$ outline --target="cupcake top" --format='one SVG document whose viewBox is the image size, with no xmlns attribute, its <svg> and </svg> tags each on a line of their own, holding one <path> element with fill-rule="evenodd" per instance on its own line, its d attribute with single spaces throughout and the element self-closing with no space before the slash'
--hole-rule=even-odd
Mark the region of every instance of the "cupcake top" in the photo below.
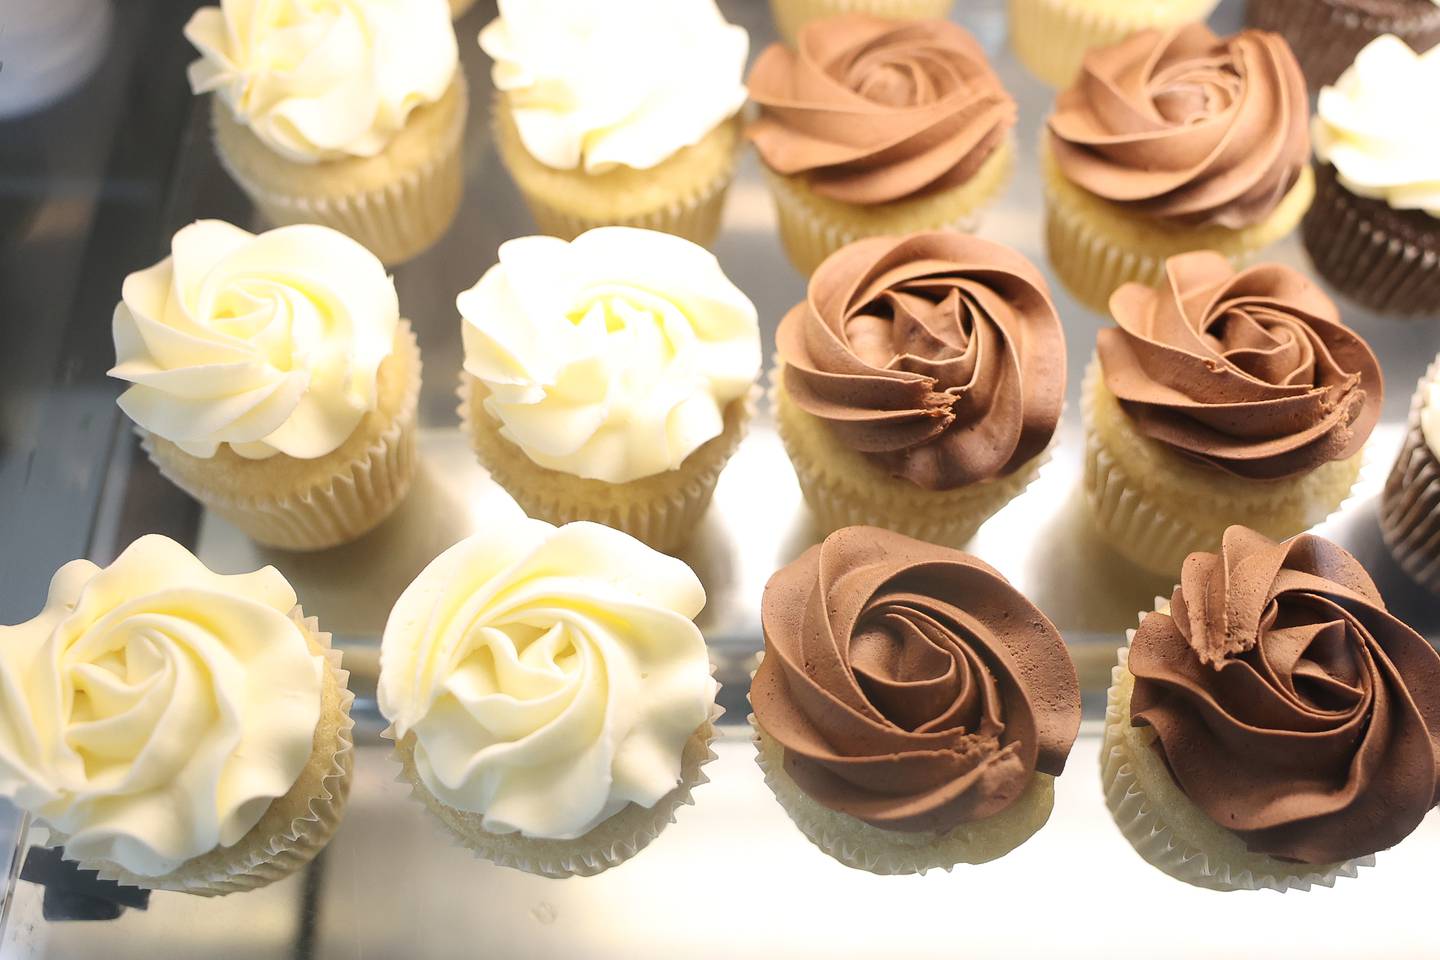
<svg viewBox="0 0 1440 960">
<path fill-rule="evenodd" d="M 1418 55 L 1397 36 L 1385 35 L 1370 42 L 1333 86 L 1324 87 L 1319 95 L 1313 133 L 1317 159 L 1334 166 L 1339 182 L 1354 194 L 1381 200 L 1398 210 L 1421 210 L 1433 217 L 1440 217 L 1440 46 Z"/>
<path fill-rule="evenodd" d="M 1113 293 L 1109 306 L 1118 326 L 1099 331 L 1098 355 L 1106 387 L 1116 396 L 1138 432 L 1185 456 L 1242 477 L 1261 480 L 1294 476 L 1358 453 L 1378 420 L 1383 400 L 1383 381 L 1378 360 L 1363 339 L 1341 323 L 1336 306 L 1318 287 L 1296 271 L 1280 264 L 1261 264 L 1236 272 L 1224 255 L 1201 250 L 1167 259 L 1164 283 L 1158 290 L 1131 282 Z"/>
<path fill-rule="evenodd" d="M 680 783 L 683 747 L 709 717 L 715 694 L 705 643 L 693 620 L 706 602 L 702 586 L 689 567 L 616 530 L 583 521 L 559 527 L 519 516 L 507 516 L 437 557 L 401 595 L 386 624 L 382 645 L 378 703 L 398 739 L 413 735 L 415 764 L 423 786 L 449 807 L 482 815 L 487 831 L 553 839 L 580 837 L 631 802 L 650 808 Z"/>
<path fill-rule="evenodd" d="M 866 239 L 843 248 L 822 263 L 810 280 L 807 299 L 785 315 L 776 333 L 787 395 L 800 409 L 821 419 L 843 443 L 897 476 L 929 490 L 950 489 L 1010 474 L 1045 449 L 1058 423 L 1064 398 L 1066 362 L 1063 332 L 1043 276 L 1025 257 L 1000 244 L 950 230 Z"/>
<path fill-rule="evenodd" d="M 377 375 L 382 361 L 392 353 L 399 316 L 395 289 L 381 262 L 363 246 L 336 231 L 317 225 L 284 226 L 256 236 L 222 221 L 207 220 L 184 227 L 172 238 L 170 258 L 126 278 L 112 324 L 117 362 L 108 374 L 131 384 L 119 398 L 119 406 L 136 424 L 196 457 L 212 458 L 222 443 L 244 458 L 263 459 L 279 454 L 305 459 L 319 458 L 337 449 L 378 402 Z"/>
<path fill-rule="evenodd" d="M 665 233 L 621 227 L 591 229 L 572 242 L 542 235 L 508 241 L 499 248 L 499 262 L 456 301 L 464 323 L 465 370 L 489 391 L 484 407 L 500 424 L 500 432 L 540 467 L 619 484 L 678 468 L 688 455 L 723 431 L 725 407 L 750 392 L 761 363 L 757 313 L 751 301 L 725 277 L 713 255 L 698 245 Z"/>
<path fill-rule="evenodd" d="M 1247 527 L 1228 528 L 1220 554 L 1194 553 L 1186 560 L 1168 612 L 1146 614 L 1131 643 L 1127 665 L 1136 680 L 1131 702 L 1132 724 L 1151 727 L 1177 785 L 1217 824 L 1237 834 L 1250 851 L 1311 864 L 1339 862 L 1388 848 L 1408 835 L 1440 798 L 1440 657 L 1421 636 L 1388 613 L 1373 582 L 1353 556 L 1331 542 L 1305 534 L 1279 545 Z"/>
<path fill-rule="evenodd" d="M 648 170 L 700 139 L 739 111 L 747 98 L 742 79 L 750 41 L 744 28 L 727 23 L 712 0 L 614 0 L 601 4 L 586 0 L 499 0 L 499 16 L 480 32 L 480 45 L 494 60 L 493 83 L 507 97 L 521 140 L 531 155 L 550 167 L 600 173 L 617 166 Z"/>
<path fill-rule="evenodd" d="M 1082 708 L 1076 674 L 1061 637 L 1049 620 L 999 573 L 973 556 L 878 528 L 852 527 L 837 531 L 770 578 L 761 604 L 766 654 L 752 683 L 751 698 L 758 727 L 784 747 L 786 771 L 815 802 L 883 829 L 914 832 L 940 832 L 999 813 L 1020 797 L 1036 772 L 1059 775 L 1078 731 Z"/>
<path fill-rule="evenodd" d="M 458 70 L 458 51 L 446 0 L 223 0 L 219 6 L 199 8 L 183 30 L 202 56 L 189 66 L 189 83 L 196 94 L 215 92 L 241 122 L 269 147 L 290 161 L 305 164 L 379 154 L 403 127 L 413 108 L 440 100 Z"/>
<path fill-rule="evenodd" d="M 204 853 L 237 843 L 260 819 L 272 801 L 288 793 L 308 761 L 320 716 L 324 661 L 312 651 L 295 615 L 295 591 L 273 567 L 233 577 L 214 574 L 176 542 L 153 534 L 137 540 L 106 568 L 77 559 L 55 573 L 44 610 L 30 621 L 0 630 L 0 792 L 62 834 L 68 857 L 82 861 L 107 860 L 138 876 L 159 876 Z"/>
<path fill-rule="evenodd" d="M 1303 76 L 1287 43 L 1278 35 L 1249 29 L 1222 40 L 1200 22 L 1167 31 L 1143 30 L 1114 45 L 1090 50 L 1075 85 L 1060 94 L 1048 123 L 1050 152 L 1062 176 L 1094 195 L 1146 217 L 1179 224 L 1243 228 L 1265 220 L 1295 184 L 1309 159 L 1308 96 Z"/>
<path fill-rule="evenodd" d="M 760 116 L 747 132 L 766 164 L 780 174 L 803 176 L 816 194 L 847 203 L 870 206 L 922 195 L 966 183 L 1005 139 L 1016 118 L 1016 105 L 992 70 L 978 41 L 962 27 L 944 20 L 894 21 L 863 15 L 846 15 L 811 21 L 800 29 L 793 50 L 777 42 L 761 54 L 748 77 L 749 95 L 760 107 Z"/>
</svg>

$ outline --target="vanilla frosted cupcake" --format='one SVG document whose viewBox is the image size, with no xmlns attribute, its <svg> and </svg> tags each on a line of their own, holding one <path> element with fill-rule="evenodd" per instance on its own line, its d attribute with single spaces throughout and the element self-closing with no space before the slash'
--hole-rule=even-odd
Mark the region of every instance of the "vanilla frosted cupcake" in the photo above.
<svg viewBox="0 0 1440 960">
<path fill-rule="evenodd" d="M 1060 634 L 1045 616 L 997 572 L 973 556 L 876 528 L 852 527 L 833 534 L 770 578 L 761 604 L 766 653 L 750 687 L 760 764 L 771 789 L 802 832 L 826 853 L 849 866 L 881 874 L 906 874 L 996 859 L 1025 841 L 1045 824 L 1053 806 L 1054 778 L 1062 772 L 1082 718 L 1078 679 Z"/>
<path fill-rule="evenodd" d="M 348 794 L 353 751 L 346 672 L 313 618 L 303 617 L 292 588 L 273 567 L 231 577 L 213 573 L 178 543 L 153 534 L 135 541 L 107 568 L 77 559 L 55 573 L 44 610 L 30 621 L 0 630 L 0 793 L 39 819 L 66 857 L 107 879 L 147 888 L 213 896 L 262 887 L 303 867 L 325 846 L 340 820 Z"/>
<path fill-rule="evenodd" d="M 1075 84 L 1059 95 L 1043 139 L 1047 248 L 1055 273 L 1082 303 L 1103 313 L 1111 293 L 1127 282 L 1159 284 L 1166 258 L 1194 250 L 1216 250 L 1237 264 L 1294 230 L 1309 206 L 1315 189 L 1309 166 L 1308 98 L 1305 81 L 1286 42 L 1277 35 L 1248 30 L 1222 39 L 1198 22 L 1166 31 L 1145 29 L 1112 46 L 1090 50 Z"/>
<path fill-rule="evenodd" d="M 436 558 L 401 595 L 384 630 L 378 698 L 396 744 L 395 756 L 418 798 L 476 855 L 503 865 L 554 878 L 599 873 L 635 855 L 668 824 L 704 777 L 717 709 L 705 642 L 693 620 L 706 602 L 703 588 L 691 569 L 620 532 L 588 522 L 555 527 L 540 521 L 507 514 Z"/>
<path fill-rule="evenodd" d="M 1059 420 L 1065 391 L 1065 345 L 1062 327 L 1041 273 L 1019 253 L 994 242 L 948 230 L 902 237 L 869 238 L 846 247 L 826 260 L 811 278 L 806 301 L 795 306 L 779 324 L 773 402 L 780 433 L 821 533 L 856 524 L 884 527 L 937 543 L 960 546 L 995 512 L 1025 489 L 1038 472 Z"/>
<path fill-rule="evenodd" d="M 802 27 L 811 21 L 847 14 L 865 14 L 893 20 L 926 19 L 941 19 L 947 16 L 953 5 L 953 0 L 770 0 L 771 11 L 778 31 L 787 43 L 794 43 Z"/>
<path fill-rule="evenodd" d="M 408 492 L 415 468 L 414 436 L 421 370 L 418 349 L 408 323 L 400 319 L 394 286 L 380 262 L 361 245 L 328 228 L 308 224 L 279 228 L 257 236 L 220 221 L 200 221 L 181 229 L 172 240 L 170 258 L 126 278 L 112 324 L 117 360 L 109 375 L 130 383 L 118 405 L 139 426 L 145 450 L 167 478 L 259 542 L 288 549 L 317 549 L 353 540 L 384 520 Z"/>
<path fill-rule="evenodd" d="M 1144 615 L 1121 653 L 1109 694 L 1100 763 L 1107 804 L 1123 834 L 1146 861 L 1182 881 L 1217 890 L 1305 890 L 1349 876 L 1417 828 L 1440 794 L 1440 657 L 1425 639 L 1389 613 L 1374 583 L 1354 557 L 1333 543 L 1307 534 L 1280 544 L 1238 525 L 1226 531 L 1220 553 L 1195 553 L 1186 560 L 1171 601 Z"/>
<path fill-rule="evenodd" d="M 185 35 L 201 54 L 188 71 L 194 93 L 215 93 L 212 106 L 215 143 L 221 163 L 273 224 L 318 223 L 340 230 L 367 246 L 387 264 L 410 259 L 440 239 L 458 210 L 462 191 L 461 148 L 467 110 L 467 91 L 446 0 L 351 0 L 345 3 L 320 3 L 313 0 L 222 0 L 221 6 L 198 9 L 185 28 Z"/>
<path fill-rule="evenodd" d="M 782 241 L 795 268 L 808 276 L 830 253 L 860 238 L 945 228 L 972 230 L 979 224 L 980 210 L 1002 191 L 1013 163 L 1012 129 L 1017 107 L 991 68 L 978 41 L 960 26 L 940 19 L 902 22 L 851 14 L 808 23 L 800 32 L 794 50 L 777 43 L 760 54 L 748 78 L 749 93 L 761 111 L 747 133 L 765 164 L 776 203 Z"/>
<path fill-rule="evenodd" d="M 617 0 L 601 4 L 583 0 L 499 0 L 499 16 L 480 33 L 480 46 L 494 59 L 494 129 L 500 155 L 543 233 L 569 240 L 596 226 L 623 225 L 666 231 L 708 246 L 718 232 L 725 194 L 734 174 L 739 148 L 738 114 L 746 99 L 742 78 L 750 40 L 744 29 L 726 22 L 712 0 Z"/>
<path fill-rule="evenodd" d="M 1412 402 L 1406 437 L 1383 491 L 1379 510 L 1381 530 L 1397 561 L 1414 579 L 1436 593 L 1440 593 L 1440 357 L 1421 378 Z"/>
<path fill-rule="evenodd" d="M 460 414 L 480 461 L 529 514 L 556 523 L 585 518 L 621 529 L 664 551 L 674 550 L 691 533 L 707 506 L 720 472 L 741 439 L 752 408 L 751 395 L 761 362 L 757 316 L 753 304 L 724 276 L 714 256 L 691 242 L 661 232 L 614 227 L 595 229 L 570 242 L 551 237 L 525 237 L 501 245 L 498 263 L 458 299 L 465 347 Z"/>
<path fill-rule="evenodd" d="M 1364 340 L 1342 323 L 1336 307 L 1319 287 L 1285 265 L 1261 264 L 1237 273 L 1220 254 L 1201 251 L 1167 260 L 1165 282 L 1158 290 L 1131 283 L 1115 293 L 1110 308 L 1118 326 L 1102 330 L 1083 391 L 1086 437 L 1085 490 L 1100 532 L 1124 556 L 1154 572 L 1174 571 L 1191 552 L 1218 549 L 1225 528 L 1238 522 L 1280 539 L 1322 522 L 1342 504 L 1359 474 L 1364 446 L 1381 413 L 1384 383 L 1378 361 Z"/>
<path fill-rule="evenodd" d="M 1007 19 L 1011 45 L 1017 57 L 1030 72 L 1052 87 L 1060 88 L 1071 84 L 1079 72 L 1086 53 L 1093 48 L 1109 46 L 1140 30 L 1173 28 L 1192 22 L 1203 22 L 1218 4 L 1218 0 L 1007 0 Z"/>
</svg>

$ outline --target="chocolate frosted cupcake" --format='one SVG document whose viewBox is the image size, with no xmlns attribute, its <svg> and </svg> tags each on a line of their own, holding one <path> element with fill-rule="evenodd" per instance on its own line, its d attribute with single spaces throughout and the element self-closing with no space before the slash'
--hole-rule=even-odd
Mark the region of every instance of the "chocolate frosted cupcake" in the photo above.
<svg viewBox="0 0 1440 960">
<path fill-rule="evenodd" d="M 766 166 L 777 206 L 782 240 L 795 267 L 808 276 L 831 252 L 859 238 L 947 227 L 971 231 L 978 223 L 978 211 L 1001 191 L 1012 165 L 1016 105 L 992 70 L 977 40 L 958 25 L 940 20 L 901 22 L 856 15 L 814 21 L 800 31 L 795 50 L 776 43 L 762 53 L 748 79 L 749 94 L 761 111 L 748 132 Z"/>
<path fill-rule="evenodd" d="M 1440 313 L 1440 47 L 1419 57 L 1398 38 L 1386 36 L 1371 42 L 1335 85 L 1321 90 L 1314 127 L 1317 198 L 1303 225 L 1304 243 L 1318 271 L 1344 294 L 1378 311 L 1402 314 Z"/>
<path fill-rule="evenodd" d="M 1127 282 L 1160 283 L 1165 258 L 1192 250 L 1215 250 L 1237 263 L 1291 232 L 1309 206 L 1315 188 L 1309 169 L 1308 100 L 1305 82 L 1286 43 L 1276 35 L 1249 30 L 1221 39 L 1200 23 L 1168 31 L 1144 30 L 1113 46 L 1090 51 L 1076 84 L 1060 94 L 1049 122 L 1042 161 L 1046 188 L 1047 249 L 1056 273 L 1080 301 L 1102 312 L 1111 293 Z"/>
<path fill-rule="evenodd" d="M 1246 17 L 1249 26 L 1281 33 L 1292 47 L 1312 89 L 1334 82 L 1350 64 L 1361 49 L 1376 37 L 1388 34 L 1398 36 L 1416 50 L 1425 51 L 1440 41 L 1440 5 L 1433 0 L 1247 0 Z"/>
<path fill-rule="evenodd" d="M 1440 798 L 1440 656 L 1420 635 L 1388 613 L 1375 585 L 1354 557 L 1331 542 L 1306 534 L 1281 545 L 1238 525 L 1226 531 L 1221 553 L 1196 553 L 1187 559 L 1170 602 L 1145 615 L 1121 652 L 1109 696 L 1101 761 L 1104 792 L 1116 824 L 1144 859 L 1179 880 L 1216 890 L 1304 890 L 1349 876 L 1410 834 Z"/>
<path fill-rule="evenodd" d="M 1063 641 L 1051 622 L 996 571 L 972 556 L 878 529 L 855 527 L 837 532 L 774 575 L 766 586 L 762 606 L 766 654 L 750 686 L 760 763 L 770 788 L 803 833 L 826 853 L 847 865 L 881 874 L 904 874 L 992 860 L 1018 846 L 1045 824 L 1053 803 L 1053 778 L 1061 774 L 1082 716 L 1077 678 Z"/>
<path fill-rule="evenodd" d="M 776 332 L 779 355 L 772 398 L 780 433 L 822 533 L 858 523 L 884 527 L 937 543 L 962 545 L 988 517 L 1017 495 L 1035 478 L 1059 420 L 1065 389 L 1065 348 L 1062 328 L 1041 273 L 1023 257 L 1007 247 L 969 235 L 942 231 L 909 236 L 872 238 L 852 244 L 827 259 L 810 280 L 807 300 L 788 312 Z"/>
<path fill-rule="evenodd" d="M 1335 306 L 1317 286 L 1289 267 L 1264 263 L 1237 273 L 1219 253 L 1196 252 L 1167 260 L 1165 284 L 1156 290 L 1135 283 L 1119 289 L 1110 302 L 1117 327 L 1103 330 L 1083 390 L 1086 431 L 1085 489 L 1100 532 L 1121 554 L 1155 572 L 1173 571 L 1192 551 L 1217 549 L 1227 525 L 1240 522 L 1275 537 L 1291 536 L 1323 520 L 1344 501 L 1359 474 L 1362 449 L 1380 415 L 1384 385 L 1378 360 L 1365 342 L 1341 323 Z"/>
<path fill-rule="evenodd" d="M 1380 523 L 1383 536 L 1400 565 L 1416 580 L 1434 592 L 1440 593 L 1440 358 L 1436 359 L 1421 379 L 1412 403 L 1406 439 L 1385 486 L 1380 503 Z"/>
</svg>

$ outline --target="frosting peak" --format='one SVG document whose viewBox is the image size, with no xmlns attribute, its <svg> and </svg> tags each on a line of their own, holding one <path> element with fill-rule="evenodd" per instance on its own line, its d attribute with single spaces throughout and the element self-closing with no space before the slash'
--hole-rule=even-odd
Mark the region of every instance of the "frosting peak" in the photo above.
<svg viewBox="0 0 1440 960">
<path fill-rule="evenodd" d="M 804 174 L 815 193 L 843 202 L 865 205 L 884 203 L 956 186 L 968 181 L 1003 140 L 1016 119 L 1016 106 L 990 67 L 978 42 L 960 26 L 942 20 L 899 22 L 861 15 L 845 15 L 809 22 L 799 32 L 794 50 L 775 43 L 761 54 L 747 80 L 751 98 L 761 106 L 761 116 L 748 131 L 765 163 L 783 175 Z"/>
</svg>

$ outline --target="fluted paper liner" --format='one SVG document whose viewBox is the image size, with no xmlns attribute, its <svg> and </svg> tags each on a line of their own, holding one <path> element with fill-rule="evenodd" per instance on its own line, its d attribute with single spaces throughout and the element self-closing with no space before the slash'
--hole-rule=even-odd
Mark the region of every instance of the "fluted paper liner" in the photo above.
<svg viewBox="0 0 1440 960">
<path fill-rule="evenodd" d="M 659 207 L 641 214 L 614 218 L 590 218 L 554 207 L 538 194 L 521 192 L 540 232 L 571 241 L 588 230 L 603 226 L 626 226 L 653 230 L 678 236 L 706 247 L 712 245 L 719 232 L 725 199 L 734 175 L 733 167 L 722 175 L 675 197 Z"/>
<path fill-rule="evenodd" d="M 1166 258 L 1194 250 L 1215 250 L 1228 258 L 1237 268 L 1298 226 L 1315 193 L 1314 175 L 1309 167 L 1266 220 L 1247 228 L 1201 227 L 1189 228 L 1150 220 L 1091 194 L 1063 178 L 1046 147 L 1042 147 L 1042 168 L 1044 173 L 1047 253 L 1056 275 L 1081 304 L 1107 316 L 1110 295 L 1124 283 L 1137 282 L 1154 287 L 1162 283 Z"/>
<path fill-rule="evenodd" d="M 484 409 L 485 386 L 462 370 L 458 410 L 462 426 L 480 462 L 529 516 L 557 525 L 579 520 L 593 521 L 627 533 L 661 552 L 672 552 L 685 544 L 708 508 L 721 471 L 740 444 L 752 416 L 758 388 L 725 406 L 723 432 L 689 454 L 677 469 L 619 484 L 574 476 L 540 466 L 529 459 L 522 449 L 501 435 L 498 422 Z"/>
<path fill-rule="evenodd" d="M 1347 460 L 1329 462 L 1302 476 L 1274 481 L 1247 480 L 1184 461 L 1134 431 L 1117 400 L 1105 388 L 1098 356 L 1089 363 L 1081 391 L 1085 441 L 1084 490 L 1098 532 L 1118 553 L 1151 572 L 1174 575 L 1191 552 L 1219 550 L 1225 528 L 1242 523 L 1280 541 L 1310 528 L 1343 508 L 1363 471 L 1364 450 Z M 1136 465 L 1112 447 L 1096 424 L 1102 414 L 1109 430 L 1123 431 L 1131 451 L 1143 451 L 1150 462 Z"/>
<path fill-rule="evenodd" d="M 1440 593 L 1440 461 L 1429 446 L 1421 428 L 1420 417 L 1426 403 L 1426 394 L 1430 386 L 1440 381 L 1440 358 L 1436 359 L 1420 379 L 1411 405 L 1405 441 L 1387 480 L 1380 502 L 1379 515 L 1382 535 L 1399 565 L 1415 580 L 1433 592 Z"/>
<path fill-rule="evenodd" d="M 1246 25 L 1281 34 L 1293 51 L 1303 71 L 1309 90 L 1313 93 L 1337 80 L 1369 41 L 1384 34 L 1395 34 L 1416 50 L 1427 50 L 1440 35 L 1440 11 L 1417 4 L 1410 6 L 1414 13 L 1408 17 L 1390 17 L 1368 14 L 1351 0 L 1246 0 Z"/>
<path fill-rule="evenodd" d="M 1046 84 L 1057 89 L 1069 86 L 1078 76 L 1086 52 L 1093 48 L 1113 45 L 1138 30 L 1169 27 L 1206 19 L 1219 0 L 1130 0 L 1124 3 L 1110 2 L 1097 9 L 1085 0 L 1009 0 L 1007 19 L 1012 50 L 1027 70 Z"/>
<path fill-rule="evenodd" d="M 724 709 L 712 701 L 709 717 L 684 745 L 680 783 L 650 808 L 632 802 L 579 838 L 564 840 L 528 838 L 518 833 L 496 833 L 484 830 L 482 815 L 456 809 L 439 800 L 423 783 L 414 762 L 415 734 L 396 739 L 393 724 L 381 735 L 396 742 L 391 756 L 401 767 L 395 781 L 410 786 L 411 796 L 431 813 L 448 838 L 480 858 L 502 866 L 553 879 L 595 876 L 630 859 L 651 843 L 672 822 L 681 806 L 694 805 L 693 789 L 710 781 L 703 767 L 718 757 L 711 746 Z"/>
<path fill-rule="evenodd" d="M 1156 744 L 1158 738 L 1151 728 L 1130 725 L 1130 703 L 1134 680 L 1126 665 L 1134 629 L 1127 631 L 1126 645 L 1120 648 L 1107 697 L 1106 720 L 1100 756 L 1102 786 L 1109 809 L 1118 828 L 1142 858 L 1170 876 L 1193 885 L 1219 891 L 1271 889 L 1280 892 L 1332 886 L 1339 877 L 1355 877 L 1360 867 L 1374 865 L 1373 855 L 1337 863 L 1311 866 L 1251 852 L 1237 835 L 1213 822 L 1176 784 Z M 1168 612 L 1168 600 L 1156 598 L 1155 611 Z"/>
<path fill-rule="evenodd" d="M 954 0 L 770 0 L 771 11 L 779 34 L 789 44 L 793 45 L 800 27 L 813 20 L 848 14 L 867 14 L 891 20 L 922 19 L 938 19 L 947 17 Z"/>
<path fill-rule="evenodd" d="M 763 167 L 774 197 L 782 243 L 791 262 L 800 273 L 809 276 L 828 256 L 850 243 L 872 236 L 904 235 L 915 232 L 940 229 L 974 232 L 981 222 L 982 209 L 1005 189 L 1014 167 L 1014 144 L 1008 138 L 985 160 L 970 181 L 942 192 L 868 207 L 837 202 L 813 193 L 800 175 L 785 176 Z"/>
<path fill-rule="evenodd" d="M 1055 442 L 1010 475 L 950 490 L 929 490 L 891 476 L 839 442 L 824 423 L 792 404 L 783 386 L 783 362 L 777 359 L 771 373 L 770 400 L 779 432 L 820 536 L 848 526 L 865 525 L 889 529 L 931 543 L 959 547 L 971 539 L 983 523 L 1021 493 L 1035 480 L 1043 466 L 1050 460 Z"/>
<path fill-rule="evenodd" d="M 305 635 L 312 654 L 323 657 L 325 666 L 321 716 L 316 731 L 312 756 L 287 794 L 273 801 L 256 825 L 232 847 L 221 847 L 181 864 L 175 871 L 154 878 L 133 874 L 113 862 L 102 860 L 77 860 L 78 868 L 96 872 L 100 878 L 125 885 L 211 897 L 252 890 L 280 880 L 305 866 L 327 845 L 341 821 L 348 799 L 354 760 L 353 720 L 349 714 L 355 695 L 347 688 L 349 673 L 341 667 L 342 653 L 331 646 L 331 634 L 320 631 L 315 617 L 305 617 L 298 605 L 289 615 Z M 50 845 L 63 848 L 67 837 L 51 829 Z"/>
<path fill-rule="evenodd" d="M 261 544 L 296 551 L 323 549 L 355 540 L 382 522 L 402 501 L 411 487 L 417 463 L 415 440 L 422 363 L 412 328 L 403 319 L 397 334 L 397 352 L 403 352 L 408 381 L 398 410 L 378 436 L 354 459 L 337 459 L 333 471 L 324 481 L 295 489 L 240 495 L 210 488 L 187 477 L 187 468 L 197 459 L 137 427 L 142 447 L 165 478 Z"/>
<path fill-rule="evenodd" d="M 459 19 L 474 6 L 476 0 L 449 0 L 452 15 L 452 19 Z"/>
<path fill-rule="evenodd" d="M 365 246 L 387 265 L 399 264 L 427 250 L 446 233 L 459 210 L 463 191 L 462 145 L 468 106 L 468 88 L 460 72 L 455 80 L 460 103 L 429 154 L 419 163 L 394 162 L 384 184 L 345 192 L 305 193 L 286 183 L 282 171 L 264 181 L 242 169 L 234 156 L 237 151 L 256 149 L 255 145 L 241 146 L 241 137 L 255 137 L 239 124 L 217 97 L 212 110 L 213 134 L 216 152 L 225 170 L 247 194 L 269 222 L 277 226 L 302 223 L 319 224 L 336 229 Z"/>
</svg>

